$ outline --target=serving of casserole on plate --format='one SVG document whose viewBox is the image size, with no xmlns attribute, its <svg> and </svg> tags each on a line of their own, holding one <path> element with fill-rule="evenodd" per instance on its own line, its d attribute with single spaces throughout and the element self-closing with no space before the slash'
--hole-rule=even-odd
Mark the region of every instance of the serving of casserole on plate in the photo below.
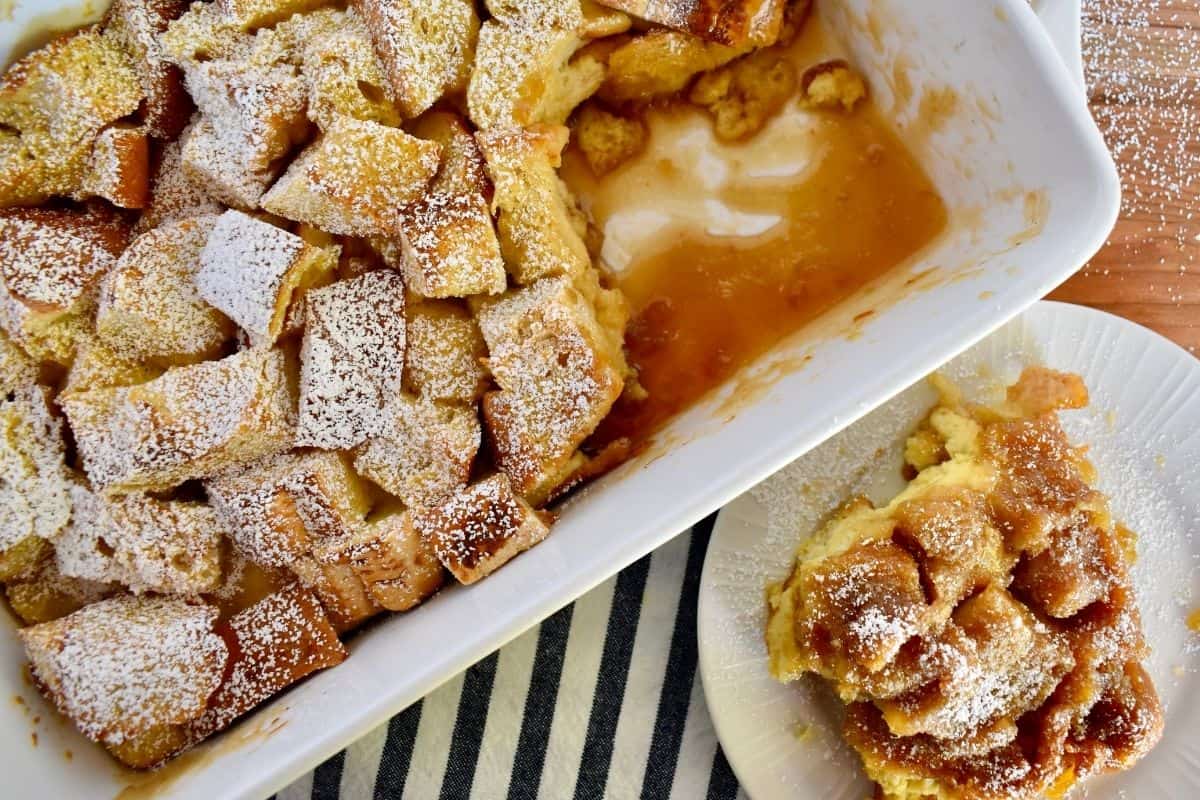
<svg viewBox="0 0 1200 800">
<path fill-rule="evenodd" d="M 19 702 L 0 729 L 11 780 L 18 789 L 104 796 L 136 780 L 39 705 L 44 697 L 124 764 L 145 769 L 185 751 L 152 785 L 182 796 L 265 794 L 716 507 L 1010 317 L 1080 265 L 1109 231 L 1118 201 L 1112 165 L 1049 41 L 1023 2 L 960 10 L 954 3 L 734 2 L 686 10 L 686 3 L 472 2 L 231 2 L 183 4 L 121 0 L 101 20 L 26 54 L 34 6 L 2 28 L 10 57 L 24 55 L 0 85 L 5 452 L 4 578 L 10 605 L 26 627 L 3 643 L 1 668 Z"/>
</svg>

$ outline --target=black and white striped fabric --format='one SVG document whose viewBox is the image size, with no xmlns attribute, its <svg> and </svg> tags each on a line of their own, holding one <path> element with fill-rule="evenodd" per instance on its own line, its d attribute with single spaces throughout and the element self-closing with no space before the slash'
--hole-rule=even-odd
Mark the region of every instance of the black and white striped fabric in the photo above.
<svg viewBox="0 0 1200 800">
<path fill-rule="evenodd" d="M 697 668 L 696 612 L 701 570 L 715 515 L 634 564 L 390 720 L 279 793 L 278 800 L 586 800 L 640 798 L 651 800 L 732 799 L 744 796 L 719 747 L 705 704 Z"/>
</svg>

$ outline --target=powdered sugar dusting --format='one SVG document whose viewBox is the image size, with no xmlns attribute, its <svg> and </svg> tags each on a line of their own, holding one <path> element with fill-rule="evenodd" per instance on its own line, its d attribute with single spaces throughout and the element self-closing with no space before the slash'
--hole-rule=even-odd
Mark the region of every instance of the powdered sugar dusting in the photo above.
<svg viewBox="0 0 1200 800">
<path fill-rule="evenodd" d="M 217 609 L 170 598 L 136 598 L 127 596 L 109 599 L 89 606 L 65 618 L 22 630 L 21 636 L 33 666 L 33 672 L 57 704 L 88 737 L 110 744 L 118 744 L 155 726 L 183 723 L 198 715 L 221 680 L 228 651 L 222 639 L 211 631 L 217 616 Z"/>
</svg>

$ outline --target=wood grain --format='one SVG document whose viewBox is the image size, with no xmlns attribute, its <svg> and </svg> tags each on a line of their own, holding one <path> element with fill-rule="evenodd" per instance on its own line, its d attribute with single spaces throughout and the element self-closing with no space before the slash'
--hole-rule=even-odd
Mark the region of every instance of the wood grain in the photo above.
<svg viewBox="0 0 1200 800">
<path fill-rule="evenodd" d="M 1116 158 L 1122 178 L 1124 199 L 1121 217 L 1107 244 L 1084 269 L 1051 294 L 1051 298 L 1089 305 L 1127 317 L 1164 334 L 1194 353 L 1200 352 L 1200 0 L 1084 0 L 1084 52 L 1091 108 Z"/>
</svg>

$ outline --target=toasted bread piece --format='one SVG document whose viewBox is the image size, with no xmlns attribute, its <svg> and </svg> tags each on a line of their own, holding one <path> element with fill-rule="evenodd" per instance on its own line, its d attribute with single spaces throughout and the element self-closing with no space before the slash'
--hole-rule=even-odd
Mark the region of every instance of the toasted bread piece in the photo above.
<svg viewBox="0 0 1200 800">
<path fill-rule="evenodd" d="M 220 684 L 230 654 L 224 640 L 211 629 L 218 616 L 215 607 L 191 604 L 180 599 L 121 596 L 95 603 L 60 619 L 18 631 L 40 689 L 90 739 L 115 746 L 159 726 L 181 724 L 198 717 Z"/>
<path fill-rule="evenodd" d="M 333 627 L 340 633 L 350 631 L 382 610 L 352 566 L 346 562 L 342 548 L 343 542 L 335 541 L 314 545 L 314 556 L 299 559 L 291 569 L 316 596 L 325 610 Z"/>
<path fill-rule="evenodd" d="M 203 299 L 224 313 L 246 331 L 255 345 L 270 345 L 282 334 L 289 306 L 310 289 L 328 283 L 337 262 L 337 253 L 310 245 L 298 236 L 250 215 L 231 209 L 222 214 L 215 224 L 200 255 L 200 268 L 196 276 L 196 284 Z"/>
<path fill-rule="evenodd" d="M 508 25 L 528 27 L 552 27 L 573 31 L 585 39 L 593 39 L 623 33 L 631 27 L 632 20 L 626 13 L 590 0 L 485 0 L 485 4 L 493 18 Z"/>
<path fill-rule="evenodd" d="M 288 219 L 309 223 L 331 233 L 358 236 L 392 236 L 398 232 L 399 208 L 423 195 L 438 166 L 439 145 L 416 138 L 399 129 L 336 114 L 328 127 L 292 164 L 287 171 L 262 199 L 263 208 Z"/>
<path fill-rule="evenodd" d="M 219 584 L 221 575 L 220 548 L 223 530 L 213 509 L 204 503 L 160 500 L 147 495 L 136 493 L 109 499 L 107 511 L 118 534 L 113 544 L 116 561 L 126 575 L 125 582 L 133 591 L 188 595 L 214 590 Z"/>
<path fill-rule="evenodd" d="M 148 202 L 132 231 L 137 235 L 164 223 L 193 216 L 222 213 L 224 206 L 209 196 L 203 183 L 195 180 L 182 167 L 182 146 L 191 131 L 189 126 L 179 138 L 167 143 L 161 148 L 149 185 Z M 201 118 L 197 114 L 196 121 Z"/>
<path fill-rule="evenodd" d="M 423 115 L 412 123 L 411 132 L 416 136 L 436 142 L 441 146 L 441 161 L 437 172 L 429 188 L 431 192 L 455 194 L 468 194 L 477 193 L 491 199 L 491 184 L 486 172 L 483 155 L 464 119 L 458 114 L 448 111 L 433 111 Z"/>
<path fill-rule="evenodd" d="M 328 0 L 215 0 L 217 7 L 224 16 L 245 31 L 250 31 L 275 24 L 297 14 L 313 10 L 327 4 Z"/>
<path fill-rule="evenodd" d="M 595 0 L 600 4 L 621 10 L 645 20 L 672 28 L 702 39 L 730 46 L 763 46 L 772 44 L 779 38 L 786 0 L 692 0 Z"/>
<path fill-rule="evenodd" d="M 255 47 L 255 37 L 245 32 L 237 22 L 224 14 L 219 3 L 195 0 L 185 12 L 169 23 L 166 30 L 158 38 L 164 57 L 187 72 L 200 63 L 222 59 L 249 60 Z"/>
<path fill-rule="evenodd" d="M 93 203 L 80 211 L 50 208 L 14 209 L 0 212 L 0 327 L 35 359 L 69 363 L 76 339 L 85 327 L 81 320 L 99 280 L 113 265 L 128 241 L 129 226 L 111 207 Z"/>
<path fill-rule="evenodd" d="M 364 18 L 385 72 L 390 96 L 406 117 L 415 117 L 426 110 L 445 94 L 461 91 L 465 87 L 472 62 L 480 25 L 474 3 L 469 0 L 354 0 L 354 7 Z"/>
<path fill-rule="evenodd" d="M 487 576 L 516 556 L 541 541 L 549 533 L 549 518 L 531 507 L 515 493 L 507 477 L 501 473 L 464 488 L 434 508 L 414 510 L 413 523 L 419 533 L 429 541 L 442 564 L 463 584 L 471 584 Z"/>
<path fill-rule="evenodd" d="M 122 358 L 115 351 L 96 336 L 89 336 L 80 341 L 60 393 L 64 395 L 100 388 L 131 385 L 148 382 L 162 374 L 163 369 Z"/>
<path fill-rule="evenodd" d="M 94 138 L 103 126 L 136 112 L 143 94 L 127 55 L 112 38 L 102 34 L 98 26 L 88 26 L 53 40 L 10 67 L 0 81 L 0 123 L 12 132 L 6 135 L 0 148 L 0 206 L 35 204 L 54 196 L 80 197 Z"/>
<path fill-rule="evenodd" d="M 338 114 L 391 126 L 399 126 L 403 119 L 397 107 L 387 97 L 383 69 L 377 57 L 361 15 L 351 9 L 341 13 L 342 21 L 335 29 L 305 44 L 301 71 L 309 87 L 308 116 L 323 130 L 327 130 Z"/>
<path fill-rule="evenodd" d="M 236 548 L 228 546 L 223 548 L 222 575 L 220 585 L 215 589 L 203 596 L 206 601 L 214 604 L 219 608 L 221 621 L 225 621 L 268 596 L 295 582 L 295 576 L 289 569 L 265 567 L 256 563 Z"/>
<path fill-rule="evenodd" d="M 786 102 L 795 95 L 797 80 L 794 68 L 784 55 L 771 51 L 756 51 L 701 76 L 689 91 L 689 100 L 707 111 L 712 119 L 714 132 L 722 141 L 740 141 L 755 135 L 782 109 Z"/>
<path fill-rule="evenodd" d="M 62 574 L 74 578 L 102 583 L 124 583 L 130 578 L 116 558 L 118 540 L 122 533 L 116 526 L 105 498 L 91 490 L 82 479 L 77 477 L 68 484 L 71 503 L 70 522 L 55 535 L 53 555 L 57 570 Z"/>
<path fill-rule="evenodd" d="M 472 404 L 479 400 L 487 386 L 488 372 L 481 362 L 486 356 L 486 346 L 477 324 L 465 307 L 452 301 L 428 301 L 408 305 L 404 386 L 407 391 L 432 400 Z"/>
<path fill-rule="evenodd" d="M 609 54 L 607 76 L 597 95 L 615 105 L 647 103 L 656 99 L 673 95 L 683 90 L 696 75 L 721 66 L 746 53 L 748 48 L 727 46 L 704 41 L 684 33 L 656 28 L 632 39 Z"/>
<path fill-rule="evenodd" d="M 114 0 L 108 11 L 105 24 L 106 32 L 118 41 L 129 56 L 145 97 L 140 120 L 152 137 L 168 140 L 176 138 L 186 125 L 193 110 L 192 102 L 183 85 L 182 71 L 165 58 L 160 39 L 170 22 L 180 16 L 187 8 L 187 0 Z"/>
<path fill-rule="evenodd" d="M 262 702 L 315 671 L 337 665 L 346 658 L 347 653 L 320 604 L 306 588 L 294 583 L 288 587 L 272 594 L 230 618 L 220 629 L 231 652 L 231 669 L 209 701 L 207 709 L 187 725 L 187 738 L 194 743 L 224 728 Z"/>
<path fill-rule="evenodd" d="M 435 298 L 462 297 L 478 294 L 500 294 L 507 286 L 507 277 L 499 243 L 487 202 L 480 193 L 456 194 L 432 192 L 403 207 L 399 227 L 402 252 L 401 270 L 409 287 L 422 296 Z"/>
<path fill-rule="evenodd" d="M 576 113 L 572 126 L 574 140 L 596 176 L 602 177 L 636 156 L 644 149 L 649 134 L 644 122 L 639 117 L 628 117 L 615 114 L 595 103 L 587 103 Z"/>
<path fill-rule="evenodd" d="M 0 395 L 7 395 L 24 386 L 38 382 L 40 369 L 38 364 L 4 332 L 0 330 Z"/>
<path fill-rule="evenodd" d="M 382 432 L 386 425 L 385 405 L 401 391 L 405 348 L 404 286 L 400 276 L 389 270 L 380 270 L 309 292 L 305 307 L 306 323 L 301 355 L 299 422 L 296 444 L 329 449 L 352 448 L 368 437 Z"/>
<path fill-rule="evenodd" d="M 239 61 L 219 60 L 200 63 L 186 71 L 186 85 L 203 115 L 201 123 L 193 127 L 183 145 L 183 165 L 195 180 L 203 184 L 210 195 L 232 206 L 249 209 L 257 206 L 265 188 L 278 175 L 283 157 L 307 135 L 307 86 L 288 66 L 254 67 Z"/>
<path fill-rule="evenodd" d="M 499 128 L 481 132 L 476 135 L 486 159 L 487 171 L 495 186 L 493 209 L 498 215 L 497 224 L 502 252 L 510 274 L 519 284 L 530 284 L 546 276 L 582 274 L 590 268 L 590 257 L 574 221 L 574 202 L 555 170 L 561 164 L 561 152 L 569 137 L 568 129 L 560 126 L 537 126 L 530 128 Z"/>
<path fill-rule="evenodd" d="M 596 91 L 605 79 L 605 65 L 599 58 L 587 53 L 572 59 L 584 41 L 575 29 L 550 26 L 527 27 L 488 20 L 481 27 L 474 65 L 467 93 L 470 118 L 481 129 L 496 127 L 525 126 L 541 123 L 562 124 L 576 106 Z"/>
<path fill-rule="evenodd" d="M 102 583 L 66 576 L 59 572 L 52 556 L 42 561 L 35 573 L 17 582 L 10 582 L 5 585 L 5 596 L 11 609 L 26 626 L 48 622 L 64 617 L 117 592 L 119 587 L 112 584 Z"/>
<path fill-rule="evenodd" d="M 141 209 L 147 203 L 149 183 L 149 146 L 146 133 L 141 129 L 123 124 L 116 124 L 101 130 L 93 142 L 90 162 L 84 175 L 79 196 L 99 196 L 122 208 Z"/>
<path fill-rule="evenodd" d="M 267 568 L 292 568 L 297 560 L 311 555 L 314 542 L 343 540 L 350 536 L 362 522 L 370 503 L 366 488 L 342 456 L 334 452 L 313 452 L 280 455 L 206 481 L 209 498 L 235 546 L 248 558 Z"/>
<path fill-rule="evenodd" d="M 566 278 L 546 279 L 534 285 L 482 303 L 478 312 L 481 330 L 489 348 L 489 366 L 502 391 L 485 395 L 483 409 L 498 466 L 511 478 L 514 489 L 536 505 L 544 501 L 555 485 L 577 466 L 576 449 L 608 413 L 624 386 L 624 360 L 614 331 L 603 328 L 589 299 Z"/>
<path fill-rule="evenodd" d="M 348 541 L 345 551 L 349 561 L 375 601 L 383 608 L 393 611 L 405 611 L 418 605 L 443 585 L 445 573 L 430 543 L 418 534 L 407 511 L 390 509 L 373 518 Z"/>
<path fill-rule="evenodd" d="M 83 465 L 93 486 L 106 494 L 170 489 L 188 479 L 204 477 L 287 450 L 293 442 L 295 421 L 294 400 L 282 351 L 261 348 L 243 351 L 220 360 L 173 368 L 154 380 L 136 386 L 96 389 L 59 398 L 73 429 Z"/>
<path fill-rule="evenodd" d="M 218 217 L 209 215 L 165 224 L 137 238 L 124 252 L 102 283 L 96 321 L 97 334 L 119 358 L 136 363 L 148 363 L 165 367 L 215 358 L 235 332 L 234 323 L 202 298 L 196 284 L 201 254 Z"/>
<path fill-rule="evenodd" d="M 0 554 L 19 546 L 29 537 L 50 539 L 69 522 L 71 507 L 61 421 L 51 411 L 51 392 L 44 387 L 29 384 L 15 389 L 0 400 L 0 430 L 4 431 L 0 443 Z"/>
<path fill-rule="evenodd" d="M 357 471 L 400 499 L 410 507 L 435 503 L 444 496 L 466 485 L 482 436 L 474 407 L 441 404 L 428 399 L 400 395 L 391 401 L 386 411 L 387 426 L 379 434 L 368 439 L 356 453 L 353 465 Z"/>
</svg>

